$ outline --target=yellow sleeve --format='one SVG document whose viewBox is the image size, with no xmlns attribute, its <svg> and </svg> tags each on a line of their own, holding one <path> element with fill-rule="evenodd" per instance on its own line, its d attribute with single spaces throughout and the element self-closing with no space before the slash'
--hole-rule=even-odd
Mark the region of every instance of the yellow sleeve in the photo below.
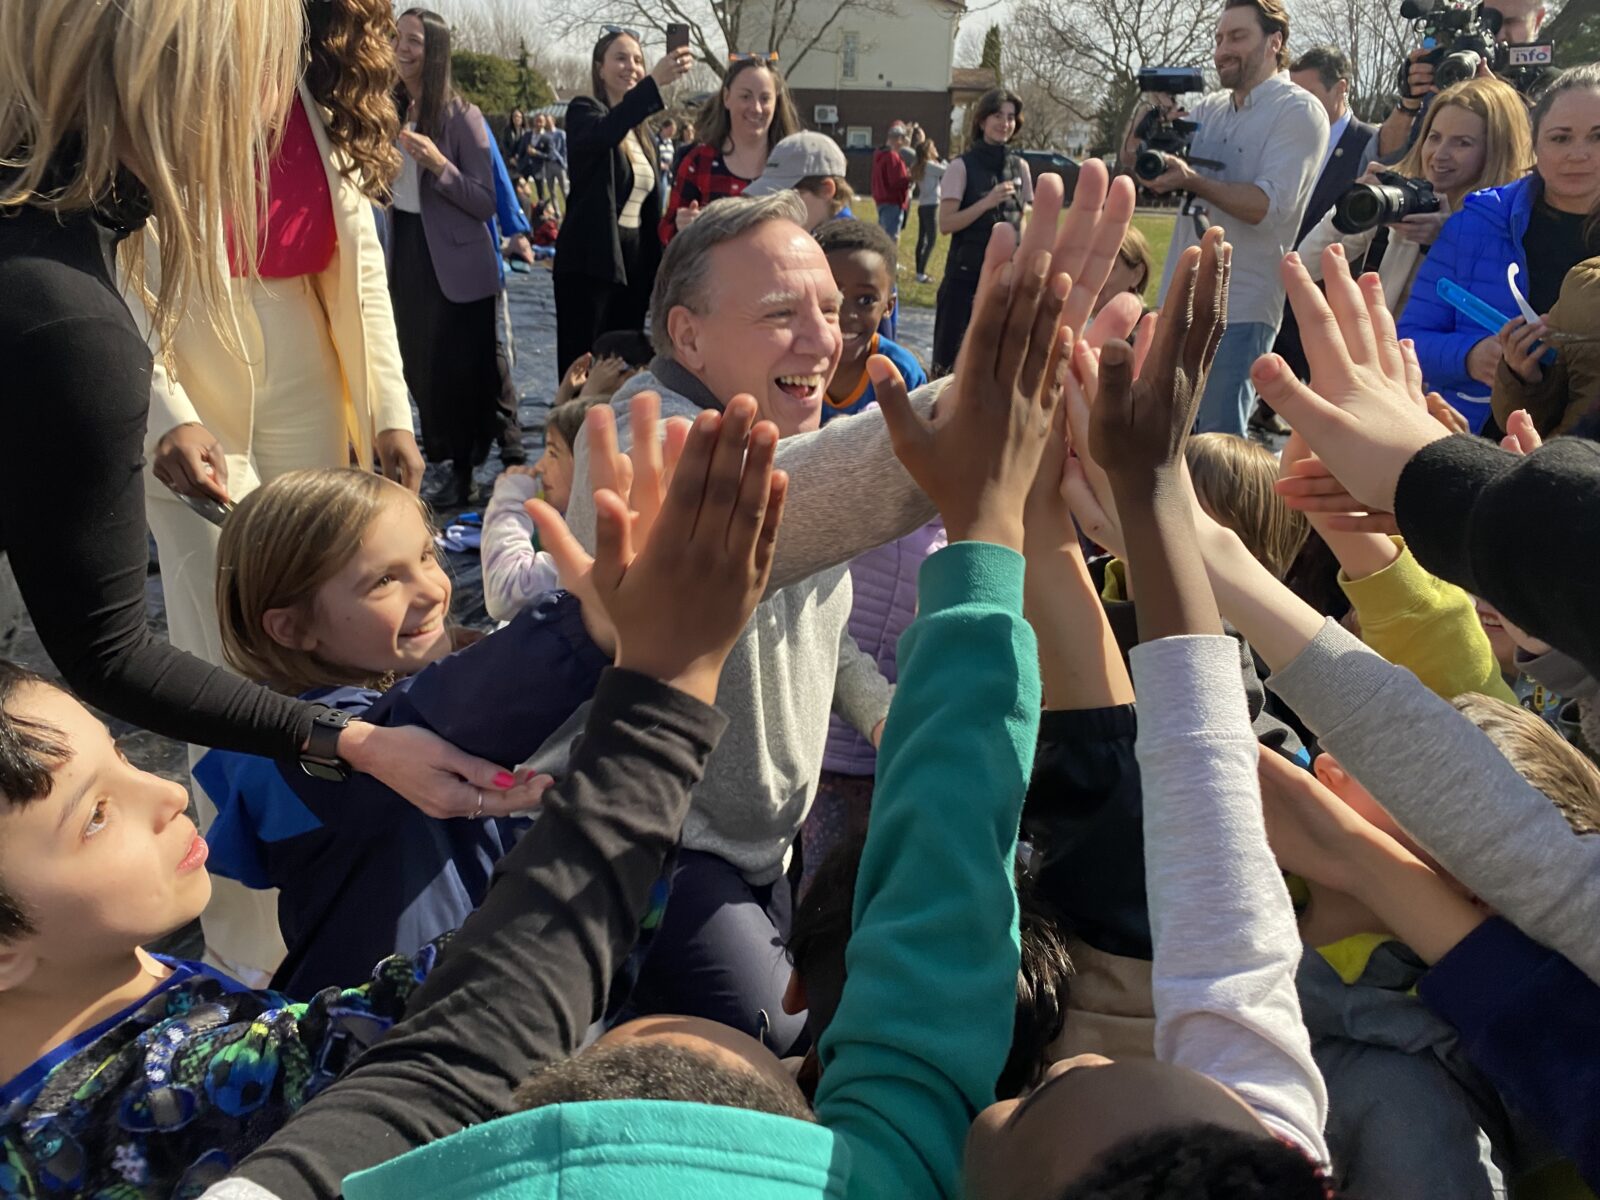
<svg viewBox="0 0 1600 1200">
<path fill-rule="evenodd" d="M 1465 591 L 1426 572 L 1399 538 L 1395 540 L 1402 553 L 1390 566 L 1354 582 L 1341 571 L 1338 582 L 1354 607 L 1364 642 L 1387 660 L 1412 671 L 1434 693 L 1446 699 L 1469 691 L 1516 703 L 1515 695 L 1502 677 L 1488 639 L 1478 619 L 1473 600 Z"/>
</svg>

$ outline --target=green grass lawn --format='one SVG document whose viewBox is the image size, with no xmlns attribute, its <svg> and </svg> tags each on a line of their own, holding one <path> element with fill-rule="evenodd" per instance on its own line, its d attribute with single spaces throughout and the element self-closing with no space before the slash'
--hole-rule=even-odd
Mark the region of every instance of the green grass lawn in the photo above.
<svg viewBox="0 0 1600 1200">
<path fill-rule="evenodd" d="M 934 282 L 925 284 L 915 282 L 915 254 L 917 215 L 914 208 L 899 238 L 900 271 L 898 283 L 901 304 L 934 308 L 938 282 L 942 276 L 950 239 L 941 235 L 934 248 L 928 271 Z M 1174 217 L 1169 214 L 1142 214 L 1135 215 L 1134 222 L 1150 243 L 1154 260 L 1154 269 L 1146 295 L 1146 304 L 1153 304 L 1158 289 L 1173 225 Z M 851 208 L 859 219 L 876 222 L 876 205 L 868 198 L 858 198 Z"/>
</svg>

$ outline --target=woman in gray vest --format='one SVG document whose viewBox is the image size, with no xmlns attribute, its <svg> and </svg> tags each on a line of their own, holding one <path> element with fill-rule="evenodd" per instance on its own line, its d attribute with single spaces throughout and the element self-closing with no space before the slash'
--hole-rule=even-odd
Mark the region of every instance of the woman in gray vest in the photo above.
<svg viewBox="0 0 1600 1200">
<path fill-rule="evenodd" d="M 1032 179 L 1026 163 L 1006 148 L 1023 126 L 1022 100 L 1012 91 L 997 87 L 985 93 L 975 105 L 969 130 L 968 150 L 948 165 L 940 189 L 938 231 L 952 236 L 946 266 L 938 294 L 930 377 L 937 378 L 951 371 L 969 322 L 984 252 L 994 225 L 1003 220 L 1019 230 L 1032 198 Z"/>
</svg>

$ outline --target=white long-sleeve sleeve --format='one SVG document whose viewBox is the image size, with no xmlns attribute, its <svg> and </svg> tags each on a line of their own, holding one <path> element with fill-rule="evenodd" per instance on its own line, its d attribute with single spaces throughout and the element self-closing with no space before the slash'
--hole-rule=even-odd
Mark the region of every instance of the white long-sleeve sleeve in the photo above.
<svg viewBox="0 0 1600 1200">
<path fill-rule="evenodd" d="M 1156 1057 L 1189 1068 L 1230 1087 L 1248 1102 L 1267 1126 L 1325 1164 L 1329 1155 L 1323 1131 L 1327 1113 L 1327 1089 L 1313 1058 L 1294 980 L 1302 949 L 1290 898 L 1266 838 L 1257 772 L 1259 752 L 1240 679 L 1237 642 L 1225 636 L 1172 637 L 1137 646 L 1130 655 L 1140 715 L 1136 750 L 1142 776 L 1148 904 L 1152 930 Z"/>
<path fill-rule="evenodd" d="M 534 548 L 534 526 L 523 506 L 537 494 L 538 482 L 529 476 L 505 472 L 497 480 L 484 518 L 480 551 L 485 608 L 492 619 L 506 622 L 532 603 L 537 597 L 560 586 L 553 556 Z"/>
</svg>

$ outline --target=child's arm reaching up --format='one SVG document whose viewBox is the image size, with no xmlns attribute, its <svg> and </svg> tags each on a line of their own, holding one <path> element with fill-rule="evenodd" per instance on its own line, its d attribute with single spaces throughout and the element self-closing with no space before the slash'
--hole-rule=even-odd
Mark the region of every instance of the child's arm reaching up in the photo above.
<svg viewBox="0 0 1600 1200">
<path fill-rule="evenodd" d="M 559 588 L 556 566 L 551 556 L 534 548 L 534 525 L 523 506 L 538 493 L 538 480 L 528 468 L 511 467 L 496 479 L 492 497 L 484 515 L 481 545 L 481 560 L 485 608 L 492 619 L 507 622 L 541 594 Z"/>
<path fill-rule="evenodd" d="M 1301 1015 L 1294 981 L 1301 948 L 1290 899 L 1267 845 L 1255 776 L 1259 754 L 1238 672 L 1237 646 L 1224 634 L 1195 538 L 1192 493 L 1186 481 L 1183 451 L 1223 321 L 1229 252 L 1217 227 L 1185 254 L 1177 269 L 1147 363 L 1135 382 L 1129 347 L 1111 342 L 1102 353 L 1099 393 L 1093 413 L 1089 450 L 1109 475 L 1138 601 L 1140 643 L 1130 655 L 1141 711 L 1138 755 L 1143 779 L 1146 871 L 1152 929 L 1157 1058 L 1190 1068 L 1234 1089 L 1272 1130 L 1325 1164 L 1326 1092 Z"/>
<path fill-rule="evenodd" d="M 723 661 L 755 608 L 770 569 L 785 480 L 771 471 L 777 431 L 765 422 L 751 430 L 756 406 L 747 397 L 699 418 L 647 547 L 635 557 L 632 518 L 615 492 L 598 497 L 598 555 L 588 575 L 617 632 L 617 667 L 601 681 L 591 722 L 566 779 L 547 794 L 538 836 L 523 838 L 503 861 L 483 906 L 468 919 L 411 1003 L 406 1020 L 209 1194 L 215 1200 L 332 1200 L 345 1177 L 509 1110 L 512 1091 L 533 1068 L 571 1054 L 602 1009 L 615 967 L 629 954 L 667 856 L 678 840 L 690 795 L 726 722 L 711 707 Z M 559 519 L 546 510 L 547 537 L 559 531 Z"/>
</svg>

